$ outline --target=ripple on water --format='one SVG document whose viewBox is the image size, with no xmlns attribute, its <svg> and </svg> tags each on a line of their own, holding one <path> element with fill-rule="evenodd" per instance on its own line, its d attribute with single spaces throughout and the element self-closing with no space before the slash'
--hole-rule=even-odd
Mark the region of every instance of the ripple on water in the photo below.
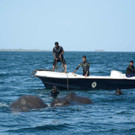
<svg viewBox="0 0 135 135">
<path fill-rule="evenodd" d="M 12 113 L 9 106 L 14 101 L 18 98 L 23 95 L 36 95 L 42 98 L 45 103 L 49 104 L 53 99 L 49 96 L 50 90 L 45 90 L 44 86 L 40 80 L 36 78 L 32 79 L 30 74 L 36 69 L 42 69 L 40 68 L 48 69 L 52 68 L 53 57 L 51 52 L 0 52 L 0 60 L 1 64 L 0 71 L 0 135 L 8 134 L 12 135 L 33 134 L 33 135 L 40 134 L 66 134 L 64 135 L 75 134 L 80 135 L 84 134 L 89 135 L 87 134 L 98 135 L 96 134 L 105 135 L 130 135 L 134 135 L 135 131 L 134 124 L 135 126 L 135 89 L 131 90 L 123 90 L 123 95 L 119 96 L 114 95 L 114 91 L 99 90 L 95 91 L 73 91 L 80 95 L 85 96 L 89 98 L 93 101 L 93 105 L 81 105 L 65 107 L 51 108 L 50 107 L 43 109 L 26 112 L 16 113 Z M 129 63 L 129 59 L 135 59 L 134 53 L 112 53 L 82 52 L 65 52 L 65 56 L 68 67 L 68 71 L 72 72 L 81 61 L 82 55 L 86 55 L 91 64 L 90 69 L 92 75 L 110 75 L 110 70 L 117 70 L 125 72 L 126 67 Z M 60 96 L 66 95 L 69 91 L 60 91 Z M 80 68 L 77 73 L 82 74 L 82 69 Z"/>
</svg>

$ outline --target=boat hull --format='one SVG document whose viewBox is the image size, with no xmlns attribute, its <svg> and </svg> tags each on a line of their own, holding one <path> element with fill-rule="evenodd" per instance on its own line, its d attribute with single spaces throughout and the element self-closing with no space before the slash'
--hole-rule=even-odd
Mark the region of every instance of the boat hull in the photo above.
<svg viewBox="0 0 135 135">
<path fill-rule="evenodd" d="M 94 78 L 96 79 L 92 78 L 84 78 L 86 79 L 82 78 L 60 78 L 44 77 L 39 77 L 37 78 L 41 79 L 44 85 L 47 89 L 51 89 L 53 86 L 57 86 L 60 89 L 66 89 L 83 90 L 92 90 L 103 89 L 107 90 L 124 89 L 131 89 L 135 88 L 135 80 L 123 79 L 113 79 L 109 78 L 111 79 L 104 78 L 106 79 Z"/>
</svg>

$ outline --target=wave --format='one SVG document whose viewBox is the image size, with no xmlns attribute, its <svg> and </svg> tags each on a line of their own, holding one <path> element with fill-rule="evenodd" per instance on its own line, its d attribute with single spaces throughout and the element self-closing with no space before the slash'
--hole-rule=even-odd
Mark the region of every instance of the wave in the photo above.
<svg viewBox="0 0 135 135">
<path fill-rule="evenodd" d="M 0 107 L 8 107 L 10 106 L 5 103 L 1 102 L 0 102 Z"/>
<path fill-rule="evenodd" d="M 51 130 L 63 130 L 68 129 L 70 125 L 68 124 L 61 124 L 57 125 L 47 125 L 39 126 L 24 128 L 12 130 L 9 130 L 6 132 L 10 133 L 8 132 L 12 133 L 10 132 L 15 133 L 21 133 L 26 132 L 24 133 L 33 132 L 40 131 L 45 130 L 45 131 L 49 130 L 53 131 Z"/>
</svg>

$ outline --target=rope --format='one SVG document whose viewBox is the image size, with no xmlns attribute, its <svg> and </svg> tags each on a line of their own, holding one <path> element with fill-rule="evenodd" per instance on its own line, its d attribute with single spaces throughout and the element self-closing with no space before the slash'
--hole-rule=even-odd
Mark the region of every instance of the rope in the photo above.
<svg viewBox="0 0 135 135">
<path fill-rule="evenodd" d="M 67 90 L 69 90 L 69 80 L 67 72 L 65 72 L 67 76 Z M 65 68 L 62 60 L 60 56 L 60 60 L 62 64 L 64 71 L 65 69 Z"/>
<path fill-rule="evenodd" d="M 61 72 L 57 69 L 61 68 L 64 73 L 64 67 L 62 62 L 60 58 L 61 63 L 63 67 L 63 69 L 61 66 L 55 66 L 55 70 Z M 56 65 L 58 64 L 56 60 Z"/>
<path fill-rule="evenodd" d="M 61 57 L 60 56 L 60 60 L 63 67 L 63 70 L 65 70 L 65 68 Z"/>
<path fill-rule="evenodd" d="M 62 72 L 58 69 L 60 68 L 62 71 L 63 72 L 64 72 L 63 68 L 60 66 L 56 66 L 55 69 L 57 71 Z"/>
<path fill-rule="evenodd" d="M 69 83 L 68 74 L 66 72 L 67 78 L 67 90 L 69 90 Z"/>
<path fill-rule="evenodd" d="M 67 90 L 69 90 L 69 80 L 67 72 L 65 72 L 67 76 Z M 63 62 L 61 57 L 60 56 L 60 61 L 62 65 L 63 69 L 62 69 L 64 72 L 65 68 Z"/>
</svg>

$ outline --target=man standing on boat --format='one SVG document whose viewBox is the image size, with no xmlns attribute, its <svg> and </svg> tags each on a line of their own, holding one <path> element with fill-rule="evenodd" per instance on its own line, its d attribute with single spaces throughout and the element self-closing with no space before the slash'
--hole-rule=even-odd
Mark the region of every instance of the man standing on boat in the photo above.
<svg viewBox="0 0 135 135">
<path fill-rule="evenodd" d="M 131 77 L 135 76 L 135 69 L 133 63 L 135 62 L 131 61 L 130 62 L 130 63 L 128 67 L 127 66 L 126 75 L 127 77 Z"/>
<path fill-rule="evenodd" d="M 55 42 L 55 47 L 53 49 L 53 54 L 54 58 L 53 65 L 53 71 L 54 71 L 56 67 L 58 62 L 62 62 L 61 63 L 63 67 L 65 72 L 67 72 L 67 67 L 66 62 L 63 56 L 64 52 L 63 47 L 59 46 L 59 43 L 57 42 Z"/>
<path fill-rule="evenodd" d="M 86 56 L 84 56 L 82 57 L 83 61 L 83 62 L 79 64 L 79 65 L 75 70 L 73 73 L 74 74 L 79 68 L 80 67 L 82 66 L 83 70 L 83 76 L 87 77 L 88 75 L 89 77 L 89 73 L 90 63 L 88 61 L 87 63 Z"/>
</svg>

